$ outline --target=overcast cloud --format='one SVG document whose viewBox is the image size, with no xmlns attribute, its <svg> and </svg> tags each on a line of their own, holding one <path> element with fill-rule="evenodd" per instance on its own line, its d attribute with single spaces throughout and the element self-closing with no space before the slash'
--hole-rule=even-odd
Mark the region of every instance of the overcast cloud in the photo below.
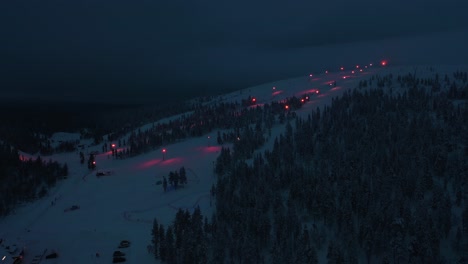
<svg viewBox="0 0 468 264">
<path fill-rule="evenodd" d="M 387 0 L 381 1 L 360 0 L 356 1 L 293 1 L 265 0 L 255 1 L 239 0 L 235 1 L 205 0 L 198 1 L 176 0 L 165 1 L 155 0 L 15 0 L 0 2 L 0 98 L 28 98 L 42 100 L 83 100 L 98 101 L 103 97 L 118 101 L 152 101 L 167 95 L 198 93 L 239 89 L 266 82 L 297 76 L 311 71 L 357 61 L 388 57 L 397 63 L 439 63 L 466 63 L 468 55 L 464 46 L 468 44 L 466 33 L 468 3 L 462 0 L 428 1 Z M 427 39 L 433 40 L 425 46 Z"/>
</svg>

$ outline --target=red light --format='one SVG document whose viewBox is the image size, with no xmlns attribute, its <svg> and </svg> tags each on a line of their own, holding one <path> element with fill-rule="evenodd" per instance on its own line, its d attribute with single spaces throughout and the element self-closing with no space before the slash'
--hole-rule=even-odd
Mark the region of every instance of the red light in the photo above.
<svg viewBox="0 0 468 264">
<path fill-rule="evenodd" d="M 341 67 L 340 70 L 344 70 L 344 67 Z"/>
<path fill-rule="evenodd" d="M 364 70 L 360 69 L 360 73 L 361 72 Z"/>
<path fill-rule="evenodd" d="M 256 103 L 254 102 L 256 102 L 256 98 L 252 98 L 252 102 Z"/>
<path fill-rule="evenodd" d="M 317 90 L 316 93 L 317 94 L 320 92 Z"/>
<path fill-rule="evenodd" d="M 116 145 L 114 144 L 110 145 L 113 147 L 111 148 L 115 148 Z"/>
<path fill-rule="evenodd" d="M 166 151 L 166 149 L 163 149 L 162 152 L 165 153 Z"/>
<path fill-rule="evenodd" d="M 271 88 L 274 90 L 277 88 L 275 87 Z"/>
<path fill-rule="evenodd" d="M 356 72 L 354 71 L 350 72 L 353 74 Z"/>
<path fill-rule="evenodd" d="M 308 100 L 309 98 L 307 95 L 305 99 Z"/>
<path fill-rule="evenodd" d="M 314 75 L 310 74 L 309 73 L 309 77 L 312 77 Z"/>
<path fill-rule="evenodd" d="M 371 64 L 370 62 L 369 66 L 373 66 L 372 62 Z"/>
<path fill-rule="evenodd" d="M 357 70 L 359 67 L 359 65 L 356 65 Z"/>
<path fill-rule="evenodd" d="M 346 79 L 346 76 L 344 76 L 343 79 Z"/>
<path fill-rule="evenodd" d="M 328 70 L 326 70 L 325 73 L 328 74 Z"/>
<path fill-rule="evenodd" d="M 301 99 L 301 101 L 303 104 L 305 100 L 303 99 Z"/>
<path fill-rule="evenodd" d="M 288 105 L 285 105 L 285 108 L 286 110 L 290 108 L 289 107 Z"/>
<path fill-rule="evenodd" d="M 386 66 L 387 64 L 387 60 L 386 62 L 385 60 L 381 62 L 382 67 L 383 66 Z"/>
<path fill-rule="evenodd" d="M 97 164 L 95 163 L 97 162 L 93 161 L 93 165 Z"/>
</svg>

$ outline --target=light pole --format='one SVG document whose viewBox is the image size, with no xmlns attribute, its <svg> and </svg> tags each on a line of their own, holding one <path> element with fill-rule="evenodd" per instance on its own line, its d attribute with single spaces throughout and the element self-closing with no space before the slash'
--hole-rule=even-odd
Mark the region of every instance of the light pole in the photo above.
<svg viewBox="0 0 468 264">
<path fill-rule="evenodd" d="M 111 144 L 111 150 L 113 158 L 114 157 L 116 156 L 116 144 L 114 143 Z"/>
<path fill-rule="evenodd" d="M 163 161 L 165 160 L 166 149 L 164 149 L 166 148 L 162 149 Z"/>
</svg>

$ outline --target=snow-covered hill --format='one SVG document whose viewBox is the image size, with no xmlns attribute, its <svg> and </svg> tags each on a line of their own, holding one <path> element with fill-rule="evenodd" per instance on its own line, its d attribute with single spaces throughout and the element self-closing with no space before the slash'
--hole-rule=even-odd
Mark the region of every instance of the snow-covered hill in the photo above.
<svg viewBox="0 0 468 264">
<path fill-rule="evenodd" d="M 171 222 L 178 207 L 189 210 L 199 205 L 204 215 L 209 215 L 213 209 L 209 191 L 215 181 L 213 166 L 221 147 L 215 144 L 216 130 L 209 135 L 198 138 L 193 138 L 166 147 L 165 156 L 158 150 L 132 158 L 121 160 L 113 159 L 109 152 L 98 154 L 95 159 L 99 170 L 112 171 L 111 175 L 98 177 L 79 161 L 79 154 L 75 152 L 52 155 L 44 158 L 68 164 L 70 173 L 67 179 L 58 183 L 48 196 L 31 204 L 23 205 L 13 214 L 0 220 L 0 238 L 4 239 L 3 244 L 15 244 L 25 247 L 25 262 L 30 263 L 35 255 L 41 254 L 45 249 L 57 251 L 60 257 L 52 261 L 48 260 L 42 263 L 111 263 L 112 254 L 122 239 L 132 241 L 131 247 L 121 250 L 127 253 L 127 263 L 154 263 L 154 257 L 147 252 L 147 247 L 151 242 L 150 234 L 153 220 L 156 216 L 159 222 L 166 225 Z M 306 94 L 311 97 L 297 113 L 305 117 L 313 109 L 329 104 L 333 97 L 339 96 L 345 91 L 357 87 L 359 82 L 377 74 L 382 75 L 415 72 L 420 76 L 466 69 L 458 66 L 442 67 L 421 66 L 395 67 L 388 65 L 383 66 L 381 61 L 333 69 L 328 69 L 305 76 L 266 84 L 246 89 L 214 98 L 210 103 L 239 101 L 250 96 L 255 98 L 255 105 L 261 105 L 294 96 L 299 97 Z M 187 169 L 188 185 L 176 191 L 164 192 L 162 186 L 155 183 L 171 171 L 178 170 L 182 165 Z M 285 129 L 281 126 L 275 126 L 272 132 L 273 137 Z M 68 139 L 70 135 L 56 134 L 56 141 Z M 102 145 L 90 147 L 89 151 L 102 151 Z M 74 205 L 80 206 L 78 210 L 68 210 Z M 150 128 L 153 124 L 147 124 L 142 130 Z"/>
</svg>

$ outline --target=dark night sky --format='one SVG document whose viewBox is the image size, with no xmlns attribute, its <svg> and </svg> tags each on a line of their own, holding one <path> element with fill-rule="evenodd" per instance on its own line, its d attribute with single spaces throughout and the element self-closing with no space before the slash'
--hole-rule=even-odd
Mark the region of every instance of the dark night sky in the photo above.
<svg viewBox="0 0 468 264">
<path fill-rule="evenodd" d="M 164 96 L 189 91 L 196 93 L 240 89 L 266 82 L 297 76 L 314 70 L 385 57 L 398 63 L 434 63 L 428 57 L 438 59 L 443 63 L 466 63 L 468 54 L 463 46 L 467 45 L 468 2 L 463 0 L 392 0 L 320 1 L 238 0 L 234 1 L 212 0 L 187 1 L 183 0 L 15 0 L 0 2 L 0 99 L 22 98 L 41 100 L 82 100 L 97 101 L 109 99 L 122 102 L 155 101 Z M 426 46 L 427 38 L 436 40 Z M 463 52 L 460 57 L 457 48 Z"/>
</svg>

